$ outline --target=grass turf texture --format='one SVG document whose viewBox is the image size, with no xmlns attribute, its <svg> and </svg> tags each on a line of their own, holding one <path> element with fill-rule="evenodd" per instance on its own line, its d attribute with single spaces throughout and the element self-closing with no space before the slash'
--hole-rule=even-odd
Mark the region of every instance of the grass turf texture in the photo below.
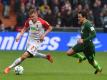
<svg viewBox="0 0 107 80">
<path fill-rule="evenodd" d="M 0 80 L 107 80 L 107 53 L 103 53 L 103 52 L 100 53 L 96 53 L 96 57 L 95 59 L 100 63 L 103 68 L 102 74 L 96 75 L 95 76 L 94 71 L 95 71 L 92 66 L 88 64 L 87 60 L 81 63 L 77 63 L 77 59 L 76 59 L 72 57 L 66 56 L 64 52 L 56 52 L 54 51 L 50 53 L 52 54 L 54 59 L 54 63 L 52 64 L 46 60 L 45 59 L 35 58 L 30 58 L 26 60 L 21 64 L 24 68 L 24 74 L 22 75 L 15 75 L 14 71 L 13 70 L 8 74 L 3 74 L 3 72 L 4 68 L 11 64 L 11 63 L 23 53 L 23 51 L 0 51 Z M 48 52 L 44 52 L 45 54 Z"/>
</svg>

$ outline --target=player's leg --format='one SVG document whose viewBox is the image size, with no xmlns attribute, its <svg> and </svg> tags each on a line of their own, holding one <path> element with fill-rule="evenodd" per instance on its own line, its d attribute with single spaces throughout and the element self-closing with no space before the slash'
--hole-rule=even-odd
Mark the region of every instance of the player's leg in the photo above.
<svg viewBox="0 0 107 80">
<path fill-rule="evenodd" d="M 52 54 L 44 54 L 37 51 L 35 52 L 34 52 L 36 57 L 43 58 L 44 58 L 51 62 L 52 63 L 53 63 L 53 59 L 51 55 Z"/>
<path fill-rule="evenodd" d="M 11 65 L 6 68 L 5 68 L 4 72 L 5 74 L 9 73 L 10 69 L 18 65 L 28 57 L 30 56 L 29 52 L 26 51 L 23 55 L 22 53 L 22 56 L 16 59 Z"/>
<path fill-rule="evenodd" d="M 71 47 L 66 53 L 68 56 L 72 56 L 79 59 L 78 62 L 81 62 L 86 59 L 85 57 L 79 54 L 79 52 L 82 52 L 83 48 L 83 46 L 79 44 L 75 45 L 72 49 Z"/>
<path fill-rule="evenodd" d="M 95 59 L 88 59 L 88 62 L 96 69 L 94 73 L 95 74 L 96 74 L 102 71 L 102 69 L 98 63 Z"/>
<path fill-rule="evenodd" d="M 89 47 L 91 48 L 87 48 L 84 52 L 85 55 L 88 60 L 88 62 L 97 70 L 93 73 L 97 74 L 97 73 L 102 71 L 102 69 L 96 60 L 94 59 L 95 55 L 95 51 L 94 47 Z"/>
<path fill-rule="evenodd" d="M 51 55 L 52 54 L 45 54 L 38 52 L 37 48 L 36 47 L 33 53 L 33 55 L 39 58 L 44 58 L 51 62 L 52 63 L 53 63 L 53 59 Z"/>
<path fill-rule="evenodd" d="M 97 70 L 93 73 L 96 74 L 103 72 L 102 71 L 102 69 L 98 62 L 95 60 L 94 61 L 94 65 L 96 69 Z"/>
<path fill-rule="evenodd" d="M 52 56 L 49 54 L 45 54 L 38 52 L 39 44 L 40 46 L 40 41 L 39 40 L 35 40 L 34 44 L 31 44 L 27 49 L 27 51 L 29 51 L 31 55 L 32 53 L 32 55 L 40 58 L 44 58 L 48 60 L 52 63 L 53 61 Z"/>
<path fill-rule="evenodd" d="M 27 50 L 23 55 L 22 53 L 22 56 L 18 58 L 14 61 L 12 65 L 9 66 L 9 68 L 12 68 L 18 65 L 31 55 L 29 53 Z"/>
</svg>

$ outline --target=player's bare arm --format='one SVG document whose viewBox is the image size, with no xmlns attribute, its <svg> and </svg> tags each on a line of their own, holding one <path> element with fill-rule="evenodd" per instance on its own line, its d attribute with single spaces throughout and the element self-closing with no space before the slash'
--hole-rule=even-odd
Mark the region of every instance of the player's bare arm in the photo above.
<svg viewBox="0 0 107 80">
<path fill-rule="evenodd" d="M 43 35 L 40 36 L 40 40 L 43 41 L 44 37 L 50 32 L 52 31 L 52 26 L 49 26 L 48 28 Z"/>
<path fill-rule="evenodd" d="M 17 43 L 19 41 L 21 37 L 24 33 L 26 31 L 26 27 L 24 27 L 21 31 L 19 35 L 17 36 L 16 41 Z"/>
</svg>

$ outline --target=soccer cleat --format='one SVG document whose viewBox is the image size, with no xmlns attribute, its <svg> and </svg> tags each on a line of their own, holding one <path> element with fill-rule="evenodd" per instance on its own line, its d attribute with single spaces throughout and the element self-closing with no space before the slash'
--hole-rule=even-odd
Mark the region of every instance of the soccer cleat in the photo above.
<svg viewBox="0 0 107 80">
<path fill-rule="evenodd" d="M 94 73 L 95 74 L 101 73 L 102 71 L 102 67 L 101 69 L 97 69 Z"/>
<path fill-rule="evenodd" d="M 85 56 L 84 58 L 81 59 L 81 58 L 78 59 L 78 63 L 82 63 L 82 61 L 86 60 Z"/>
<path fill-rule="evenodd" d="M 10 72 L 10 68 L 8 66 L 6 69 L 5 67 L 4 73 L 7 74 Z"/>
<path fill-rule="evenodd" d="M 52 63 L 53 63 L 53 59 L 51 55 L 49 54 L 47 54 L 46 57 L 46 59 Z"/>
</svg>

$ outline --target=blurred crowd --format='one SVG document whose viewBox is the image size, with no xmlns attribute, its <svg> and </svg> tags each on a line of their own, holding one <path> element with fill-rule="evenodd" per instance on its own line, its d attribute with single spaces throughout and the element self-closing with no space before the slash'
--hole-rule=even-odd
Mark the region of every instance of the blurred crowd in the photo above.
<svg viewBox="0 0 107 80">
<path fill-rule="evenodd" d="M 95 25 L 95 27 L 102 27 L 107 28 L 107 0 L 13 0 L 14 2 L 14 11 L 16 15 L 17 22 L 16 27 L 22 27 L 22 26 L 24 23 L 26 19 L 27 17 L 28 19 L 28 12 L 29 8 L 34 7 L 37 9 L 39 16 L 46 20 L 47 21 L 53 26 L 57 28 L 64 27 L 79 27 L 77 16 L 78 12 L 86 11 L 88 16 L 87 18 L 92 21 Z M 1 1 L 4 6 L 3 12 L 3 16 L 6 18 L 9 18 L 10 2 L 12 0 L 1 0 Z M 0 21 L 0 26 L 3 26 L 2 21 Z"/>
</svg>

